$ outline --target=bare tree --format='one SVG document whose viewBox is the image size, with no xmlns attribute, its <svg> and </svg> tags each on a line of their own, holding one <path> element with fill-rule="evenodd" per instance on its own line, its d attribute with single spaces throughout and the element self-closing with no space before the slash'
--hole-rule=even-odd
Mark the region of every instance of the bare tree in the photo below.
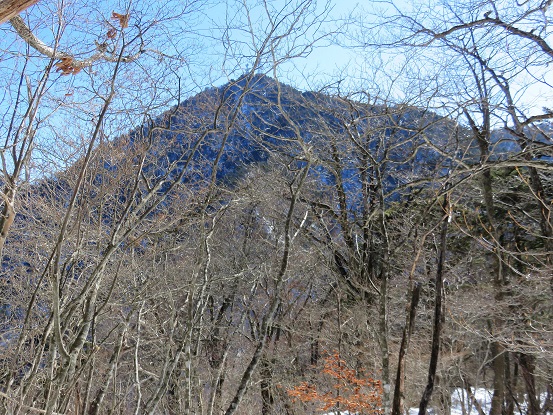
<svg viewBox="0 0 553 415">
<path fill-rule="evenodd" d="M 551 141 L 548 124 L 551 114 L 548 108 L 538 109 L 523 101 L 536 87 L 544 96 L 551 93 L 545 69 L 551 59 L 547 23 L 550 11 L 548 2 L 529 3 L 513 7 L 509 4 L 493 2 L 481 3 L 468 1 L 461 3 L 442 3 L 428 6 L 416 5 L 409 11 L 389 2 L 384 12 L 388 30 L 378 40 L 366 38 L 366 43 L 379 47 L 393 47 L 402 54 L 416 53 L 419 59 L 412 68 L 421 78 L 437 85 L 436 93 L 426 99 L 440 113 L 457 115 L 460 125 L 467 128 L 465 148 L 464 152 L 450 153 L 451 167 L 455 166 L 454 189 L 458 182 L 461 200 L 466 200 L 464 183 L 473 181 L 482 194 L 483 200 L 480 236 L 466 229 L 466 223 L 459 223 L 457 227 L 477 240 L 485 235 L 486 244 L 481 246 L 488 261 L 492 262 L 495 305 L 487 325 L 480 328 L 483 337 L 489 341 L 490 361 L 494 367 L 493 398 L 490 413 L 495 414 L 513 410 L 515 398 L 512 391 L 520 368 L 511 351 L 517 350 L 502 336 L 518 312 L 506 304 L 512 303 L 513 282 L 531 269 L 538 274 L 549 268 L 550 220 L 548 200 L 544 188 L 548 186 L 550 166 L 548 159 Z M 530 365 L 525 372 L 531 413 L 539 413 L 532 373 L 536 370 L 532 359 L 522 358 L 522 365 Z M 539 236 L 541 246 L 530 261 L 521 260 L 520 252 L 526 232 Z M 532 225 L 516 213 L 524 214 L 514 206 L 527 196 L 534 200 L 523 210 L 531 216 Z M 517 171 L 518 179 L 499 182 L 507 171 Z M 436 53 L 448 58 L 436 62 Z M 510 191 L 518 196 L 511 198 L 505 195 Z"/>
<path fill-rule="evenodd" d="M 103 17 L 99 12 L 100 30 L 79 25 L 79 13 L 67 8 L 61 10 L 54 43 L 47 46 L 29 31 L 23 44 L 27 57 L 49 62 L 46 70 L 39 69 L 27 58 L 20 67 L 18 100 L 7 105 L 5 113 L 14 119 L 3 154 L 11 154 L 12 160 L 3 157 L 5 184 L 3 246 L 16 280 L 28 279 L 31 289 L 11 293 L 17 297 L 18 311 L 10 314 L 10 334 L 2 361 L 3 404 L 10 413 L 32 410 L 49 414 L 65 412 L 103 413 L 118 410 L 135 413 L 156 413 L 162 409 L 174 413 L 212 413 L 223 408 L 231 414 L 239 407 L 280 318 L 293 243 L 302 225 L 296 223 L 298 199 L 309 171 L 309 150 L 297 125 L 289 145 L 296 150 L 286 174 L 286 196 L 279 202 L 288 213 L 277 216 L 284 242 L 277 239 L 265 273 L 253 273 L 254 281 L 240 281 L 242 275 L 252 275 L 250 258 L 237 265 L 235 275 L 226 275 L 220 253 L 212 250 L 219 245 L 226 212 L 244 204 L 232 200 L 232 193 L 218 182 L 223 163 L 240 162 L 239 151 L 232 142 L 239 129 L 247 130 L 247 98 L 261 78 L 255 72 L 277 69 L 281 63 L 310 51 L 313 39 L 300 46 L 295 33 L 319 23 L 324 16 L 316 15 L 311 2 L 300 2 L 276 13 L 273 4 L 263 4 L 270 28 L 259 38 L 258 23 L 250 19 L 253 55 L 248 61 L 249 70 L 223 88 L 208 89 L 192 103 L 180 105 L 182 95 L 196 87 L 195 80 L 184 81 L 173 64 L 193 61 L 194 53 L 176 31 L 170 54 L 157 43 L 156 34 L 180 27 L 183 15 L 193 16 L 200 3 L 192 2 L 178 9 L 179 16 L 167 16 L 168 10 L 131 9 Z M 243 372 L 235 374 L 238 386 L 224 381 L 229 366 L 224 362 L 243 332 L 247 311 L 259 301 L 263 287 L 273 287 L 266 306 L 259 309 L 259 329 Z M 105 42 L 81 60 L 65 51 L 71 49 L 75 34 L 100 35 Z M 207 343 L 214 358 L 211 372 L 200 362 Z M 209 400 L 202 395 L 206 376 L 214 376 Z M 32 169 L 38 161 L 51 168 L 49 176 Z M 221 60 L 225 66 L 233 64 L 242 57 L 228 54 Z M 171 101 L 177 105 L 161 116 L 157 112 Z M 227 46 L 244 45 L 227 33 Z M 75 19 L 69 22 L 67 30 L 63 16 L 76 12 Z M 30 258 L 22 266 L 16 252 Z M 280 102 L 276 106 L 286 119 L 286 110 Z M 17 205 L 21 221 L 13 221 Z M 9 227 L 16 230 L 6 244 Z M 35 88 L 31 75 L 42 81 Z M 29 102 L 22 113 L 19 102 L 25 102 Z M 227 283 L 236 288 L 225 293 Z M 34 244 L 25 244 L 31 234 Z M 48 135 L 59 140 L 52 144 Z M 277 83 L 279 101 L 282 94 Z"/>
</svg>

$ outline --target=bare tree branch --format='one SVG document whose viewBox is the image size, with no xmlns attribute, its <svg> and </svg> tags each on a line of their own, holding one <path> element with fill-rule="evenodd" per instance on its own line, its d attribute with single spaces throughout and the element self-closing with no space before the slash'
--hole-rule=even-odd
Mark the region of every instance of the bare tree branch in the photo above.
<svg viewBox="0 0 553 415">
<path fill-rule="evenodd" d="M 39 0 L 0 0 L 0 24 L 4 23 L 20 13 L 29 7 L 37 3 Z"/>
<path fill-rule="evenodd" d="M 145 51 L 141 48 L 136 54 L 122 57 L 115 51 L 112 53 L 108 53 L 106 44 L 101 44 L 97 45 L 97 52 L 85 59 L 81 60 L 76 59 L 73 55 L 67 52 L 57 50 L 47 45 L 35 35 L 32 32 L 20 16 L 15 16 L 10 19 L 10 23 L 22 39 L 30 46 L 41 54 L 53 59 L 61 60 L 57 65 L 60 70 L 63 70 L 63 74 L 78 73 L 82 68 L 91 66 L 95 62 L 99 61 L 116 62 L 131 62 L 137 59 Z"/>
</svg>

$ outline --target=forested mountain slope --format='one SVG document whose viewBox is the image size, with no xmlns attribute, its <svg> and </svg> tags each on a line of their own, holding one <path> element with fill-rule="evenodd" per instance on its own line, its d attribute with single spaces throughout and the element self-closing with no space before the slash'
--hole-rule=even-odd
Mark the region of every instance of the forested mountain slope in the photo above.
<svg viewBox="0 0 553 415">
<path fill-rule="evenodd" d="M 301 414 L 316 411 L 318 396 L 343 409 L 378 414 L 381 408 L 417 406 L 426 384 L 428 365 L 434 359 L 436 384 L 430 405 L 447 414 L 452 389 L 482 387 L 496 391 L 511 408 L 523 402 L 546 413 L 552 405 L 552 350 L 551 219 L 548 213 L 551 190 L 549 126 L 520 130 L 518 136 L 502 129 L 483 136 L 480 130 L 418 107 L 393 105 L 361 95 L 346 97 L 319 92 L 301 92 L 253 71 L 221 87 L 208 89 L 126 134 L 101 142 L 72 166 L 26 188 L 13 229 L 4 248 L 1 369 L 3 405 L 10 410 L 32 407 L 63 413 L 180 413 Z"/>
</svg>

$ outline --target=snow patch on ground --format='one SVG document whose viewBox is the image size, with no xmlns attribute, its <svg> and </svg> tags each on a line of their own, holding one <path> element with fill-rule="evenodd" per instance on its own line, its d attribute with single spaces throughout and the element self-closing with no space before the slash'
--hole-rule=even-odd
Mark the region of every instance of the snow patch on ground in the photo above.
<svg viewBox="0 0 553 415">
<path fill-rule="evenodd" d="M 478 411 L 475 405 L 472 405 L 471 399 L 468 395 L 466 391 L 461 388 L 457 388 L 453 390 L 451 397 L 451 415 L 478 415 Z M 473 389 L 474 399 L 478 402 L 485 414 L 488 414 L 491 406 L 493 391 L 482 388 Z M 517 415 L 522 415 L 526 414 L 526 405 L 522 404 L 519 411 L 517 408 L 514 413 Z M 355 415 L 348 412 L 331 412 L 322 415 Z M 419 409 L 417 408 L 409 408 L 409 415 L 418 415 Z M 429 407 L 428 413 L 438 415 L 439 412 Z M 546 398 L 545 394 L 541 397 L 543 402 Z M 549 411 L 548 415 L 552 415 Z"/>
<path fill-rule="evenodd" d="M 471 400 L 466 391 L 460 388 L 457 388 L 453 390 L 451 397 L 451 415 L 478 415 L 478 410 Z M 488 413 L 491 406 L 492 396 L 492 391 L 482 388 L 478 388 L 472 391 L 475 399 L 480 405 L 482 409 L 486 413 Z M 420 409 L 416 408 L 410 408 L 409 415 L 418 415 Z M 437 414 L 438 412 L 429 407 L 428 412 Z"/>
<path fill-rule="evenodd" d="M 451 415 L 465 415 L 478 414 L 478 411 L 475 405 L 471 405 L 471 400 L 466 391 L 460 388 L 458 388 L 453 391 L 451 398 L 452 402 L 452 410 Z M 492 391 L 482 388 L 478 388 L 473 391 L 474 398 L 481 406 L 485 413 L 488 413 L 491 406 L 492 396 L 493 396 Z"/>
</svg>

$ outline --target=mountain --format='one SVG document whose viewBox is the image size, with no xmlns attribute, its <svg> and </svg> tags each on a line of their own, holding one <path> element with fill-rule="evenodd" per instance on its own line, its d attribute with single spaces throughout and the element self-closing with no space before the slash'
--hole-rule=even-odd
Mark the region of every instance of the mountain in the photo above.
<svg viewBox="0 0 553 415">
<path fill-rule="evenodd" d="M 213 180 L 232 186 L 253 165 L 261 165 L 277 154 L 301 165 L 305 160 L 304 150 L 310 147 L 313 169 L 326 186 L 334 184 L 339 173 L 348 189 L 355 193 L 361 185 L 358 174 L 361 162 L 372 168 L 378 168 L 386 183 L 386 192 L 397 196 L 397 188 L 429 175 L 444 174 L 452 162 L 448 153 L 454 154 L 452 138 L 457 124 L 422 109 L 402 106 L 392 107 L 313 92 L 301 92 L 261 74 L 248 74 L 221 87 L 208 89 L 176 106 L 150 123 L 131 132 L 118 140 L 125 143 L 126 149 L 149 142 L 155 155 L 144 168 L 145 174 L 160 179 L 171 169 L 171 177 L 180 177 L 189 184 Z M 342 165 L 337 169 L 331 167 L 338 160 Z M 107 161 L 106 168 L 115 168 Z"/>
<path fill-rule="evenodd" d="M 536 397 L 548 389 L 545 377 L 551 351 L 543 351 L 551 332 L 549 250 L 544 205 L 538 197 L 551 191 L 546 169 L 535 176 L 525 162 L 545 163 L 548 152 L 540 135 L 523 152 L 508 130 L 493 132 L 490 157 L 482 162 L 474 131 L 422 108 L 373 102 L 363 93 L 348 98 L 323 92 L 302 92 L 260 74 L 248 74 L 223 86 L 205 90 L 133 130 L 98 146 L 68 169 L 29 186 L 19 193 L 18 215 L 5 248 L 2 272 L 0 387 L 8 410 L 31 408 L 58 413 L 84 413 L 102 413 L 110 406 L 123 413 L 224 413 L 239 406 L 252 413 L 305 413 L 310 402 L 295 402 L 289 392 L 308 399 L 320 396 L 355 407 L 364 396 L 377 406 L 389 399 L 395 364 L 404 336 L 411 336 L 405 372 L 405 407 L 416 406 L 426 380 L 426 365 L 438 295 L 444 295 L 445 310 L 439 370 L 441 397 L 432 406 L 444 409 L 456 388 L 491 388 L 490 360 L 499 344 L 515 365 L 509 373 L 522 384 L 532 374 Z M 543 193 L 528 190 L 534 180 L 543 182 Z M 406 320 L 416 315 L 416 326 L 407 332 Z M 493 194 L 484 193 L 484 179 L 491 181 Z M 407 300 L 420 293 L 418 308 Z M 444 277 L 444 290 L 437 289 L 440 276 Z M 496 269 L 505 279 L 498 283 Z M 519 389 L 517 401 L 526 399 Z"/>
</svg>

